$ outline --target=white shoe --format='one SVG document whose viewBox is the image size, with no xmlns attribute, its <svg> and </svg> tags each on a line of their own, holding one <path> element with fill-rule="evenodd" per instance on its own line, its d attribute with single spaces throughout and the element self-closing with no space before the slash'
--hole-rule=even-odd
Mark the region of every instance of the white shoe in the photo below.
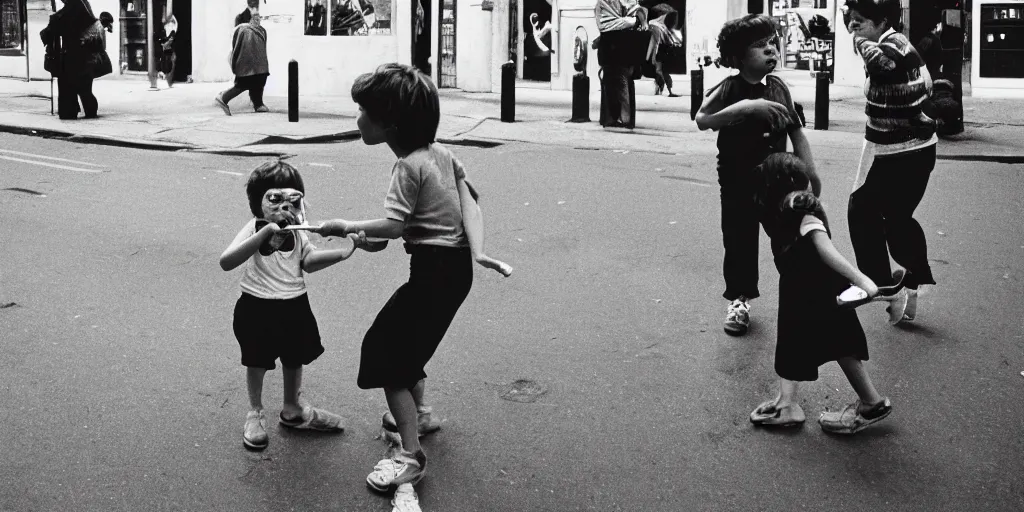
<svg viewBox="0 0 1024 512">
<path fill-rule="evenodd" d="M 903 321 L 908 302 L 908 294 L 906 289 L 901 289 L 890 301 L 889 306 L 885 309 L 889 314 L 889 323 L 895 325 Z"/>
<path fill-rule="evenodd" d="M 425 458 L 421 461 L 411 453 L 403 451 L 391 458 L 379 461 L 372 472 L 368 475 L 366 481 L 369 487 L 380 492 L 386 492 L 404 484 L 416 484 L 424 475 Z"/>
<path fill-rule="evenodd" d="M 902 321 L 912 322 L 916 319 L 917 305 L 919 291 L 915 289 L 907 289 L 907 301 Z"/>
<path fill-rule="evenodd" d="M 749 327 L 750 321 L 749 317 L 750 305 L 747 299 L 741 296 L 731 302 L 727 309 L 727 316 L 723 326 L 726 333 L 735 336 L 740 336 L 746 333 Z"/>
<path fill-rule="evenodd" d="M 399 485 L 391 502 L 393 507 L 392 512 L 422 512 L 418 502 L 418 497 L 412 484 L 407 484 Z"/>
</svg>

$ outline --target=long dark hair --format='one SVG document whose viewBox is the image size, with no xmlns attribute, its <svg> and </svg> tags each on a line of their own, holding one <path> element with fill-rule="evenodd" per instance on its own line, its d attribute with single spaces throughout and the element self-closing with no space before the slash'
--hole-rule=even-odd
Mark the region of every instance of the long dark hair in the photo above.
<svg viewBox="0 0 1024 512">
<path fill-rule="evenodd" d="M 754 199 L 759 211 L 759 215 L 771 237 L 794 232 L 794 229 L 805 215 L 812 215 L 824 219 L 824 211 L 820 202 L 809 189 L 810 181 L 806 165 L 802 160 L 791 153 L 775 153 L 770 155 L 756 168 L 755 189 Z"/>
</svg>

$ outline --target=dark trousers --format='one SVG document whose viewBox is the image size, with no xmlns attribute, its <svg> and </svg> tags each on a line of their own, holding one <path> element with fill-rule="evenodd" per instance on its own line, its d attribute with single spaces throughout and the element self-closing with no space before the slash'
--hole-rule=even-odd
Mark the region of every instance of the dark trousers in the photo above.
<svg viewBox="0 0 1024 512">
<path fill-rule="evenodd" d="M 86 117 L 96 117 L 98 109 L 98 101 L 92 92 L 93 78 L 86 76 L 79 77 L 62 77 L 57 79 L 58 95 L 58 114 L 60 119 L 76 119 L 79 112 L 79 97 Z"/>
<path fill-rule="evenodd" d="M 167 52 L 162 56 L 161 69 L 165 73 L 165 78 L 169 86 L 173 84 L 176 67 L 176 55 L 172 50 L 171 52 Z"/>
<path fill-rule="evenodd" d="M 601 70 L 601 99 L 600 122 L 601 126 L 618 126 L 630 128 L 635 127 L 635 85 L 633 81 L 633 66 L 604 66 Z"/>
<path fill-rule="evenodd" d="M 721 226 L 725 252 L 723 270 L 726 287 L 723 297 L 731 301 L 741 296 L 750 299 L 759 297 L 758 282 L 759 275 L 758 262 L 760 225 L 758 212 L 754 199 L 752 171 L 741 172 L 725 169 L 719 169 L 719 180 L 721 191 Z"/>
<path fill-rule="evenodd" d="M 264 105 L 263 95 L 268 76 L 267 74 L 261 74 L 242 77 L 236 77 L 233 86 L 223 93 L 222 100 L 226 103 L 238 95 L 245 91 L 249 91 L 249 96 L 254 108 Z"/>
<path fill-rule="evenodd" d="M 890 252 L 895 261 L 908 270 L 907 286 L 913 288 L 923 284 L 935 284 L 927 256 L 927 247 L 925 235 L 920 225 L 912 216 L 923 197 L 936 160 L 936 145 L 914 151 L 876 157 L 862 186 L 852 193 L 849 200 L 848 217 L 851 239 L 859 269 L 879 286 L 893 284 L 889 258 Z"/>
</svg>

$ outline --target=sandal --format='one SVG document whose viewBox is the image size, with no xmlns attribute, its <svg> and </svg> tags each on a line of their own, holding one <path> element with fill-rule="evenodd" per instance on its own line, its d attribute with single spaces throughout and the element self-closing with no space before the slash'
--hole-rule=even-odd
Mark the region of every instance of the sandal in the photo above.
<svg viewBox="0 0 1024 512">
<path fill-rule="evenodd" d="M 800 410 L 798 405 L 794 404 L 787 406 L 781 408 L 777 407 L 777 400 L 769 400 L 758 406 L 750 415 L 750 421 L 755 425 L 763 426 L 786 427 L 790 427 L 802 425 L 806 419 L 796 419 L 794 411 Z"/>
<path fill-rule="evenodd" d="M 284 417 L 282 413 L 279 417 L 280 424 L 286 427 L 295 429 L 338 432 L 342 432 L 344 429 L 342 417 L 328 411 L 306 405 L 302 410 L 301 416 L 297 418 L 288 419 Z"/>
</svg>

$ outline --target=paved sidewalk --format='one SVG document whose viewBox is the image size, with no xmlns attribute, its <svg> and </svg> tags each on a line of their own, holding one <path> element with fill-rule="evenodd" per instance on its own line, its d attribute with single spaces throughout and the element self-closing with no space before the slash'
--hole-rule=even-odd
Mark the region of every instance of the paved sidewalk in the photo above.
<svg viewBox="0 0 1024 512">
<path fill-rule="evenodd" d="M 255 114 L 247 97 L 241 96 L 232 101 L 232 116 L 225 116 L 212 100 L 228 83 L 177 84 L 169 89 L 161 82 L 159 91 L 151 91 L 147 80 L 125 79 L 104 79 L 96 81 L 93 89 L 100 102 L 100 119 L 65 121 L 50 115 L 50 83 L 0 79 L 0 130 L 94 142 L 161 149 L 272 154 L 286 152 L 289 144 L 353 140 L 358 138 L 355 120 L 358 109 L 348 96 L 300 97 L 300 122 L 288 123 L 286 97 L 266 97 L 271 113 Z M 542 84 L 521 83 L 516 90 L 516 123 L 500 123 L 500 94 L 471 93 L 450 89 L 441 90 L 442 118 L 438 136 L 441 140 L 469 143 L 519 141 L 581 148 L 650 151 L 682 154 L 715 153 L 715 132 L 700 132 L 690 117 L 689 77 L 678 76 L 675 91 L 686 95 L 674 98 L 653 95 L 653 81 L 637 81 L 637 126 L 635 130 L 604 129 L 597 124 L 600 94 L 594 77 L 591 82 L 590 123 L 570 123 L 572 92 L 542 89 Z M 1024 116 L 1020 116 L 1021 100 L 985 100 L 966 98 L 967 131 L 940 146 L 940 155 L 966 158 L 989 157 L 1024 158 L 1019 141 L 1024 139 Z M 814 82 L 806 71 L 784 71 L 781 76 L 790 84 L 794 99 L 804 105 L 810 141 L 853 148 L 860 146 L 863 127 L 863 99 L 860 87 L 830 87 L 830 130 L 814 131 Z"/>
</svg>

